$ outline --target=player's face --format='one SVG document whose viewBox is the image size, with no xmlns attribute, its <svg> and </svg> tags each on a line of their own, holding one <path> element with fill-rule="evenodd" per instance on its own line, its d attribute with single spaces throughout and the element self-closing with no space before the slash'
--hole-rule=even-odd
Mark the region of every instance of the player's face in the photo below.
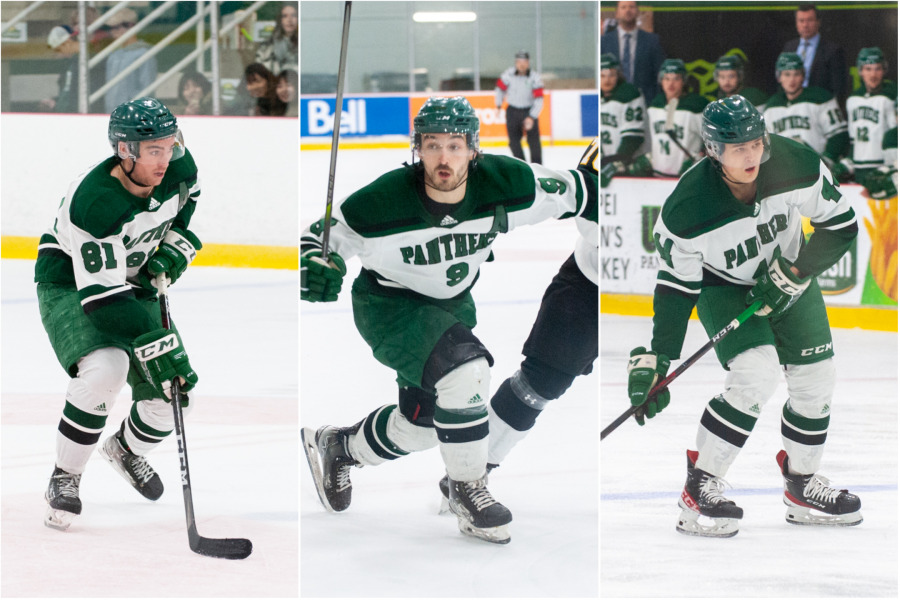
<svg viewBox="0 0 900 600">
<path fill-rule="evenodd" d="M 134 169 L 131 174 L 132 179 L 144 185 L 155 186 L 160 184 L 172 159 L 176 144 L 175 136 L 167 138 L 148 141 L 140 143 L 140 156 L 136 159 Z"/>
<path fill-rule="evenodd" d="M 815 11 L 811 10 L 806 11 L 798 11 L 796 14 L 796 25 L 798 33 L 803 39 L 808 39 L 813 37 L 818 33 L 819 27 L 819 22 L 816 17 Z"/>
<path fill-rule="evenodd" d="M 681 75 L 673 73 L 667 73 L 663 75 L 661 84 L 662 84 L 663 91 L 667 99 L 680 97 L 684 89 L 684 81 Z"/>
<path fill-rule="evenodd" d="M 517 58 L 515 61 L 515 66 L 517 71 L 521 73 L 525 73 L 529 69 L 530 63 L 529 59 L 521 58 Z"/>
<path fill-rule="evenodd" d="M 606 94 L 610 93 L 616 86 L 617 82 L 618 74 L 616 69 L 606 69 L 601 71 L 601 91 Z"/>
<path fill-rule="evenodd" d="M 737 144 L 725 144 L 725 149 L 721 157 L 721 162 L 726 176 L 731 180 L 738 183 L 752 183 L 758 177 L 760 165 L 764 151 L 763 137 L 748 142 Z"/>
<path fill-rule="evenodd" d="M 725 70 L 723 71 L 719 71 L 717 77 L 717 82 L 721 91 L 727 95 L 731 95 L 737 91 L 739 80 L 737 71 L 731 70 Z"/>
<path fill-rule="evenodd" d="M 779 81 L 788 97 L 798 94 L 801 90 L 804 77 L 803 71 L 797 70 L 786 70 L 780 72 Z"/>
<path fill-rule="evenodd" d="M 874 90 L 880 86 L 884 78 L 884 69 L 882 64 L 865 64 L 859 70 L 859 74 L 868 90 Z"/>
<path fill-rule="evenodd" d="M 474 157 L 474 151 L 468 148 L 465 135 L 446 133 L 424 134 L 418 152 L 425 169 L 425 180 L 428 185 L 439 191 L 451 191 L 457 188 L 463 180 L 467 177 L 469 161 Z"/>
</svg>

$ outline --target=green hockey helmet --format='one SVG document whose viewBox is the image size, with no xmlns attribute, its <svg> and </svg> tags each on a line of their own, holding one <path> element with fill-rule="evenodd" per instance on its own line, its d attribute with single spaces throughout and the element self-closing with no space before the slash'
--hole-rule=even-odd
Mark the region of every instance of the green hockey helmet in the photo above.
<svg viewBox="0 0 900 600">
<path fill-rule="evenodd" d="M 603 53 L 601 56 L 601 70 L 614 69 L 619 70 L 621 69 L 619 61 L 615 54 L 611 53 Z"/>
<path fill-rule="evenodd" d="M 658 82 L 661 83 L 664 75 L 671 73 L 681 75 L 682 79 L 685 79 L 687 75 L 687 70 L 684 61 L 680 59 L 665 59 L 661 65 L 658 74 Z"/>
<path fill-rule="evenodd" d="M 764 118 L 750 101 L 738 94 L 712 102 L 707 105 L 702 114 L 701 134 L 708 156 L 721 171 L 721 163 L 726 144 L 739 144 L 762 138 L 764 146 L 761 162 L 765 162 L 769 158 L 771 145 Z"/>
<path fill-rule="evenodd" d="M 734 54 L 732 55 L 724 55 L 718 58 L 714 67 L 714 79 L 718 79 L 719 71 L 737 71 L 739 86 L 743 83 L 744 75 L 744 60 L 738 55 Z"/>
<path fill-rule="evenodd" d="M 782 71 L 791 70 L 798 70 L 805 73 L 805 69 L 803 61 L 799 54 L 788 52 L 782 52 L 778 57 L 776 61 L 775 73 L 776 79 L 778 79 Z"/>
<path fill-rule="evenodd" d="M 886 72 L 888 68 L 888 64 L 881 49 L 877 47 L 862 48 L 857 56 L 856 63 L 857 69 L 861 70 L 864 65 L 871 64 L 881 64 Z"/>
<path fill-rule="evenodd" d="M 479 132 L 480 122 L 475 110 L 466 98 L 462 96 L 454 97 L 430 97 L 423 105 L 413 120 L 413 132 L 411 143 L 413 150 L 420 148 L 423 134 L 450 133 L 456 133 L 465 134 L 468 148 L 477 152 L 479 148 Z"/>
<path fill-rule="evenodd" d="M 122 159 L 130 158 L 137 161 L 140 157 L 140 142 L 175 137 L 175 143 L 171 160 L 175 160 L 184 155 L 184 143 L 175 117 L 167 107 L 156 98 L 143 97 L 120 104 L 114 109 L 110 116 L 108 131 L 108 138 L 115 155 Z M 120 152 L 118 142 L 126 142 L 127 153 Z"/>
</svg>

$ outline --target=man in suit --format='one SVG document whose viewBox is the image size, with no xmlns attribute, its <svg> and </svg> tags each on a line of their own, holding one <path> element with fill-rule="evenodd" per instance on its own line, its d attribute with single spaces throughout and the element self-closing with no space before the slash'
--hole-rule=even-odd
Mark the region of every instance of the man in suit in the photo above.
<svg viewBox="0 0 900 600">
<path fill-rule="evenodd" d="M 647 104 L 651 103 L 658 90 L 657 73 L 666 57 L 660 43 L 658 35 L 640 30 L 637 26 L 639 9 L 636 2 L 619 1 L 616 7 L 616 29 L 611 29 L 601 36 L 601 53 L 612 53 L 618 58 L 625 80 L 637 86 L 643 94 Z"/>
<path fill-rule="evenodd" d="M 822 39 L 819 30 L 821 23 L 818 11 L 813 4 L 800 4 L 796 12 L 796 27 L 800 37 L 789 41 L 784 46 L 783 51 L 799 54 L 803 59 L 806 76 L 802 87 L 816 86 L 825 88 L 836 97 L 840 107 L 845 106 L 848 93 L 848 72 L 844 50 L 835 43 Z"/>
</svg>

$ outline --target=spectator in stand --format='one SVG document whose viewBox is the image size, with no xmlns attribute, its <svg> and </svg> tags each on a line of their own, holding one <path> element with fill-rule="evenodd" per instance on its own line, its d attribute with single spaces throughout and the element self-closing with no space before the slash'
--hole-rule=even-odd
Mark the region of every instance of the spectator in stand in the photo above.
<svg viewBox="0 0 900 600">
<path fill-rule="evenodd" d="M 527 137 L 531 162 L 537 164 L 542 164 L 542 152 L 538 119 L 543 106 L 543 84 L 539 73 L 530 69 L 530 60 L 528 52 L 521 50 L 515 54 L 515 66 L 509 68 L 501 74 L 496 83 L 495 92 L 495 103 L 499 112 L 505 96 L 507 100 L 506 123 L 510 148 L 513 156 L 524 161 L 525 157 L 521 144 L 521 139 L 524 131 Z"/>
<path fill-rule="evenodd" d="M 137 12 L 126 7 L 113 15 L 107 23 L 113 37 L 117 40 L 125 36 L 127 40 L 124 44 L 109 55 L 106 62 L 106 82 L 111 81 L 150 50 L 151 46 L 128 32 L 138 21 Z M 157 62 L 153 56 L 107 91 L 104 102 L 106 112 L 111 113 L 116 107 L 137 97 L 140 92 L 155 81 L 157 74 Z"/>
<path fill-rule="evenodd" d="M 297 71 L 299 66 L 298 53 L 298 11 L 296 3 L 289 2 L 282 4 L 274 30 L 271 37 L 259 45 L 256 55 L 256 62 L 262 64 L 272 73 L 280 73 L 285 70 L 290 69 Z"/>
<path fill-rule="evenodd" d="M 787 41 L 782 51 L 799 54 L 803 60 L 805 72 L 803 87 L 815 86 L 824 88 L 834 95 L 840 106 L 845 106 L 849 91 L 847 62 L 844 49 L 832 42 L 822 39 L 819 31 L 821 23 L 819 11 L 813 4 L 800 4 L 795 14 L 797 32 L 801 37 Z"/>
<path fill-rule="evenodd" d="M 226 114 L 248 116 L 277 116 L 283 113 L 284 109 L 283 103 L 279 100 L 276 91 L 276 78 L 263 64 L 253 63 L 246 67 L 244 76 L 238 87 L 235 98 L 226 110 Z"/>
<path fill-rule="evenodd" d="M 47 41 L 49 47 L 57 54 L 65 59 L 64 67 L 58 78 L 58 97 L 45 99 L 40 102 L 41 110 L 64 113 L 73 113 L 78 111 L 78 76 L 79 72 L 78 61 L 79 44 L 72 28 L 66 25 L 60 25 L 53 28 L 49 33 Z"/>
<path fill-rule="evenodd" d="M 178 85 L 179 103 L 173 106 L 172 112 L 177 115 L 212 115 L 212 86 L 208 79 L 201 73 L 195 70 L 187 70 L 183 74 Z"/>
<path fill-rule="evenodd" d="M 299 87 L 298 75 L 297 71 L 290 69 L 286 69 L 279 74 L 277 78 L 276 91 L 277 97 L 284 105 L 284 112 L 281 116 L 292 117 L 298 117 L 299 111 L 297 91 Z"/>
<path fill-rule="evenodd" d="M 96 54 L 112 42 L 112 38 L 109 30 L 104 27 L 98 27 L 90 36 L 88 41 L 89 51 L 92 54 Z M 100 13 L 96 7 L 92 6 L 85 6 L 86 24 L 88 28 L 98 19 Z M 69 25 L 73 31 L 77 31 L 79 26 L 78 9 L 71 11 Z"/>
<path fill-rule="evenodd" d="M 639 13 L 638 3 L 631 1 L 621 1 L 616 3 L 616 27 L 601 36 L 601 53 L 613 53 L 618 58 L 625 81 L 638 87 L 643 94 L 645 102 L 651 102 L 658 92 L 657 74 L 666 57 L 657 35 L 639 29 L 637 24 Z"/>
</svg>

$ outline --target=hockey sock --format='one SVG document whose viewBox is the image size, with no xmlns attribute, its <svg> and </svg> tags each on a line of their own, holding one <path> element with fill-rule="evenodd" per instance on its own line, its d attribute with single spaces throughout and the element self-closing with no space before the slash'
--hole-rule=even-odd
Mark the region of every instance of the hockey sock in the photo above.
<svg viewBox="0 0 900 600">
<path fill-rule="evenodd" d="M 745 443 L 757 421 L 757 417 L 739 410 L 732 406 L 721 395 L 712 399 L 707 405 L 698 428 L 697 443 L 699 456 L 696 462 L 696 467 L 718 477 L 723 477 Z"/>
<path fill-rule="evenodd" d="M 456 367 L 436 383 L 437 400 L 434 421 L 441 452 L 448 474 L 454 481 L 474 481 L 484 476 L 487 462 L 489 430 L 487 404 L 490 376 L 488 361 L 481 357 Z"/>
<path fill-rule="evenodd" d="M 789 465 L 791 469 L 803 474 L 811 474 L 818 471 L 823 453 L 830 419 L 830 405 L 832 401 L 836 375 L 832 357 L 828 359 L 805 365 L 786 365 L 785 370 L 788 387 L 789 399 L 785 404 L 782 411 L 782 425 L 781 430 L 784 447 L 790 459 Z"/>
<path fill-rule="evenodd" d="M 171 404 L 161 399 L 134 401 L 130 413 L 123 423 L 122 438 L 132 453 L 141 456 L 145 455 L 171 434 L 174 428 L 174 418 Z M 190 400 L 183 410 L 185 415 L 189 414 L 192 404 Z"/>
<path fill-rule="evenodd" d="M 433 428 L 418 426 L 410 423 L 398 409 L 398 405 L 386 405 L 377 409 L 365 418 L 358 432 L 350 436 L 348 443 L 348 449 L 352 458 L 363 465 L 374 466 L 406 455 L 411 452 L 424 450 L 434 447 L 438 442 Z"/>
<path fill-rule="evenodd" d="M 830 419 L 829 413 L 819 418 L 810 418 L 799 414 L 792 409 L 790 399 L 783 406 L 781 431 L 784 447 L 790 459 L 789 465 L 792 470 L 802 474 L 812 474 L 816 472 L 820 465 Z"/>
<path fill-rule="evenodd" d="M 62 416 L 58 425 L 56 466 L 74 475 L 83 473 L 88 460 L 104 429 L 109 412 L 114 404 L 118 393 L 125 384 L 129 364 L 128 354 L 117 348 L 103 348 L 90 353 L 78 362 L 78 376 L 70 380 Z"/>
</svg>

